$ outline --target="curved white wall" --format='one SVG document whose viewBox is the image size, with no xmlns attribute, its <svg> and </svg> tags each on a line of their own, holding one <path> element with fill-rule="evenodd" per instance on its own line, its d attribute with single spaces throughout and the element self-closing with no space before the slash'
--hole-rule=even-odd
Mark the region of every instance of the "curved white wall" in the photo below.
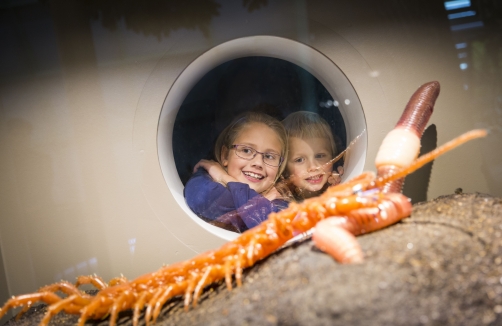
<svg viewBox="0 0 502 326">
<path fill-rule="evenodd" d="M 173 128 L 177 113 L 188 93 L 199 80 L 212 69 L 223 63 L 233 59 L 251 56 L 267 56 L 286 60 L 303 68 L 316 77 L 339 103 L 339 109 L 343 117 L 349 141 L 354 139 L 359 135 L 363 135 L 351 148 L 345 169 L 343 180 L 349 179 L 361 173 L 365 164 L 367 141 L 365 132 L 366 128 L 364 113 L 356 93 L 348 79 L 338 67 L 324 55 L 314 49 L 296 41 L 274 36 L 254 36 L 231 40 L 208 50 L 196 59 L 182 72 L 169 90 L 160 115 L 158 131 L 158 150 L 160 163 L 165 180 L 175 200 L 182 208 L 188 217 L 212 233 L 224 239 L 229 240 L 235 238 L 236 234 L 208 224 L 201 220 L 187 207 L 183 195 L 183 186 L 178 176 L 173 156 L 172 143 Z"/>
</svg>

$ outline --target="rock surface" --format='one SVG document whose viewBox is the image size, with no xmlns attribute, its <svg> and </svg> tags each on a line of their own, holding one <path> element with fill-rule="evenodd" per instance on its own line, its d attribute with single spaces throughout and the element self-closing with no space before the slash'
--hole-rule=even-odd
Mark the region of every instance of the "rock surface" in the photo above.
<svg viewBox="0 0 502 326">
<path fill-rule="evenodd" d="M 414 205 L 412 216 L 393 226 L 358 238 L 365 254 L 365 262 L 357 265 L 341 265 L 314 247 L 310 240 L 284 249 L 245 271 L 243 286 L 229 292 L 223 284 L 216 284 L 206 291 L 196 308 L 184 313 L 181 298 L 173 300 L 165 306 L 155 325 L 161 326 L 174 325 L 502 325 L 502 199 L 480 194 L 457 194 Z M 37 325 L 43 315 L 44 307 L 33 308 L 18 321 L 10 320 L 6 326 Z M 52 325 L 75 325 L 78 317 L 61 313 L 52 319 Z M 121 314 L 119 325 L 131 325 L 131 312 Z M 96 324 L 108 324 L 107 319 Z"/>
</svg>

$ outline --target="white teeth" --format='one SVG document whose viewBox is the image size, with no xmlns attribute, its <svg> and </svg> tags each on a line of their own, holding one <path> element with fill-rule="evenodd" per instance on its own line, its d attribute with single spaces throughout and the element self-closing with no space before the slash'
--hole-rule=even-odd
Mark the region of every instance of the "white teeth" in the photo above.
<svg viewBox="0 0 502 326">
<path fill-rule="evenodd" d="M 263 176 L 262 175 L 251 172 L 242 172 L 246 175 L 252 177 L 256 179 L 261 179 L 265 177 Z"/>
<path fill-rule="evenodd" d="M 313 176 L 306 179 L 308 180 L 317 180 L 322 178 L 322 175 L 317 175 L 315 176 Z"/>
</svg>

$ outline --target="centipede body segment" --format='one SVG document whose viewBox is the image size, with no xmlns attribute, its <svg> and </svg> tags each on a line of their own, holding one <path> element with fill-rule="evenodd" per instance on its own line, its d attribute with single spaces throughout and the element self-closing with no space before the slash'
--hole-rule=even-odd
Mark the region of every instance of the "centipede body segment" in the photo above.
<svg viewBox="0 0 502 326">
<path fill-rule="evenodd" d="M 356 235 L 372 232 L 391 225 L 408 216 L 411 211 L 411 205 L 407 197 L 397 192 L 384 189 L 386 185 L 407 175 L 438 156 L 472 139 L 486 136 L 486 130 L 476 130 L 463 135 L 428 154 L 403 166 L 375 174 L 367 171 L 345 183 L 330 187 L 324 194 L 298 203 L 292 203 L 285 210 L 270 214 L 265 222 L 243 233 L 239 237 L 217 249 L 206 252 L 186 261 L 173 264 L 129 281 L 124 276 L 113 279 L 107 285 L 99 276 L 80 276 L 74 285 L 64 281 L 41 288 L 35 293 L 17 296 L 8 300 L 0 311 L 0 318 L 13 308 L 24 307 L 20 314 L 27 311 L 35 302 L 42 301 L 49 305 L 46 315 L 40 324 L 47 325 L 51 317 L 61 311 L 80 315 L 79 325 L 84 325 L 87 320 L 109 317 L 109 326 L 115 326 L 119 312 L 131 309 L 133 313 L 133 325 L 137 326 L 142 310 L 147 325 L 157 319 L 163 305 L 175 296 L 183 295 L 185 308 L 196 305 L 205 286 L 223 279 L 230 291 L 234 281 L 240 286 L 243 270 L 254 265 L 258 261 L 272 254 L 295 235 L 314 228 L 314 243 L 342 263 L 359 262 L 363 261 L 363 254 L 355 239 Z M 404 111 L 409 119 L 419 121 L 414 128 L 423 131 L 425 124 L 423 119 L 414 114 L 413 107 L 418 107 L 423 115 L 430 115 L 440 85 L 433 81 L 412 97 L 412 109 Z M 77 288 L 82 284 L 92 284 L 100 291 L 94 296 L 90 296 Z M 398 122 L 398 129 L 407 124 L 408 119 Z M 63 297 L 55 293 L 62 292 Z"/>
</svg>

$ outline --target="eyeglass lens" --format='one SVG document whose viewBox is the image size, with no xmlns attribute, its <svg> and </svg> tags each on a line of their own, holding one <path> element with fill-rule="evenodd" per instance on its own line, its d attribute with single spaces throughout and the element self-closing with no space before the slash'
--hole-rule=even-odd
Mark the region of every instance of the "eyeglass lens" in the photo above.
<svg viewBox="0 0 502 326">
<path fill-rule="evenodd" d="M 252 148 L 240 145 L 234 145 L 236 152 L 236 154 L 240 157 L 244 159 L 249 160 L 253 159 L 256 155 L 258 153 L 262 155 L 263 160 L 265 164 L 273 166 L 279 166 L 281 161 L 281 157 L 279 155 L 272 153 L 263 153 L 259 152 Z"/>
</svg>

